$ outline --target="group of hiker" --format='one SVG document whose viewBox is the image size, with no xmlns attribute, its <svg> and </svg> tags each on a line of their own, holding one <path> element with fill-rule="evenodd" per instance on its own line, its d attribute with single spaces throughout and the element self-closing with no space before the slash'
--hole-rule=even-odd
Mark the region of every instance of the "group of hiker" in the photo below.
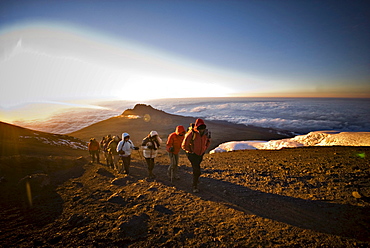
<svg viewBox="0 0 370 248">
<path fill-rule="evenodd" d="M 168 176 L 173 168 L 173 178 L 180 179 L 178 172 L 179 156 L 181 149 L 185 151 L 186 155 L 192 166 L 193 170 L 193 192 L 199 192 L 198 187 L 198 183 L 201 172 L 200 166 L 204 155 L 210 144 L 211 136 L 202 119 L 197 119 L 195 123 L 190 125 L 187 131 L 182 125 L 177 126 L 175 132 L 169 134 L 166 144 L 166 149 L 170 159 L 170 164 L 168 168 Z M 91 156 L 92 162 L 100 163 L 100 151 L 102 151 L 107 164 L 111 168 L 116 170 L 120 173 L 129 174 L 132 150 L 139 150 L 132 141 L 129 134 L 125 132 L 122 137 L 109 135 L 102 138 L 100 144 L 95 138 L 91 138 L 88 147 Z M 155 178 L 153 171 L 158 150 L 162 142 L 162 140 L 156 131 L 151 131 L 142 141 L 141 145 L 143 152 L 142 154 L 147 164 L 149 178 Z M 122 166 L 119 161 L 122 160 Z"/>
</svg>

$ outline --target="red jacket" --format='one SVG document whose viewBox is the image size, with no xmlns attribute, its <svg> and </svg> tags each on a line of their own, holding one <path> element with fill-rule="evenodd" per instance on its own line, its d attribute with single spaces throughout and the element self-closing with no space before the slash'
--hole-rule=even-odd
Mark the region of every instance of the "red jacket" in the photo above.
<svg viewBox="0 0 370 248">
<path fill-rule="evenodd" d="M 202 136 L 200 133 L 197 129 L 200 125 L 205 125 L 203 120 L 201 119 L 197 119 L 195 123 L 195 128 L 187 133 L 182 143 L 182 149 L 186 151 L 188 153 L 194 153 L 198 155 L 203 155 L 208 148 L 210 144 L 211 139 L 210 138 L 210 134 L 206 128 Z"/>
<path fill-rule="evenodd" d="M 174 154 L 178 154 L 180 152 L 181 146 L 182 143 L 185 136 L 183 135 L 187 132 L 185 132 L 185 128 L 182 126 L 177 126 L 176 129 L 176 131 L 172 133 L 168 136 L 168 139 L 166 145 L 166 150 Z M 170 151 L 171 146 L 173 149 L 173 151 Z"/>
</svg>

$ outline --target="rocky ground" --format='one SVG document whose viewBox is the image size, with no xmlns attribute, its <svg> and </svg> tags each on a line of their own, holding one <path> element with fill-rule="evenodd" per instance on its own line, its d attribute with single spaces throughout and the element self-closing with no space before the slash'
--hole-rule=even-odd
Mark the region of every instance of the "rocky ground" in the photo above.
<svg viewBox="0 0 370 248">
<path fill-rule="evenodd" d="M 48 161 L 32 158 L 18 158 L 18 163 L 42 163 L 44 167 L 51 163 L 72 164 L 68 169 L 47 174 L 39 173 L 13 184 L 5 178 L 1 184 L 0 247 L 368 247 L 370 243 L 370 174 L 369 147 L 313 147 L 307 148 L 284 149 L 279 151 L 243 151 L 206 155 L 202 164 L 203 171 L 200 182 L 200 193 L 191 193 L 192 168 L 183 153 L 180 159 L 180 180 L 171 183 L 165 175 L 169 160 L 164 151 L 157 157 L 155 171 L 156 179 L 148 179 L 145 163 L 136 151 L 133 155 L 131 174 L 127 176 L 120 174 L 102 164 L 88 164 L 87 157 L 75 160 L 49 157 Z M 27 181 L 32 191 L 32 198 L 26 197 Z"/>
</svg>

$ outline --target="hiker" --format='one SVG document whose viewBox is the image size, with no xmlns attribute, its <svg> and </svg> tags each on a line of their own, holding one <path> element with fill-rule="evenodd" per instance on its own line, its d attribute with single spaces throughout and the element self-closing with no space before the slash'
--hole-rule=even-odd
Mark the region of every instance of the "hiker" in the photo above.
<svg viewBox="0 0 370 248">
<path fill-rule="evenodd" d="M 173 178 L 178 179 L 176 180 L 180 179 L 178 175 L 178 171 L 179 153 L 181 149 L 181 145 L 185 136 L 186 132 L 184 127 L 180 125 L 181 126 L 177 126 L 175 132 L 169 134 L 166 145 L 166 149 L 169 155 L 170 161 L 170 166 L 169 164 L 167 175 L 170 177 L 171 168 L 173 168 Z"/>
<path fill-rule="evenodd" d="M 204 155 L 210 144 L 211 136 L 203 120 L 201 119 L 197 119 L 194 125 L 194 128 L 186 133 L 185 137 L 182 143 L 182 149 L 185 150 L 187 156 L 192 166 L 193 170 L 193 192 L 195 193 L 199 192 L 198 185 L 199 178 L 201 174 L 200 164 L 201 164 Z"/>
<path fill-rule="evenodd" d="M 106 138 L 107 137 L 103 136 L 100 142 L 100 150 L 103 151 L 104 150 L 104 146 Z"/>
<path fill-rule="evenodd" d="M 142 142 L 143 154 L 148 166 L 149 179 L 150 178 L 152 179 L 156 177 L 153 173 L 154 165 L 154 160 L 157 155 L 158 151 L 157 151 L 159 148 L 162 141 L 157 132 L 155 131 L 151 131 L 148 135 L 148 136 L 144 138 Z"/>
<path fill-rule="evenodd" d="M 113 136 L 112 140 L 110 141 L 108 145 L 108 149 L 109 163 L 112 168 L 118 171 L 119 155 L 117 151 L 117 147 L 120 140 L 121 139 L 117 136 Z"/>
<path fill-rule="evenodd" d="M 116 151 L 118 152 L 120 158 L 123 162 L 123 168 L 118 168 L 118 172 L 120 173 L 129 174 L 130 165 L 131 161 L 131 150 L 138 150 L 139 148 L 134 146 L 133 142 L 130 139 L 130 135 L 127 133 L 123 133 L 122 135 L 122 139 L 118 144 Z M 124 173 L 123 171 L 124 169 Z"/>
<path fill-rule="evenodd" d="M 100 150 L 103 154 L 103 156 L 105 156 L 104 152 L 104 148 L 106 140 L 106 136 L 103 136 L 99 144 L 100 146 Z"/>
<path fill-rule="evenodd" d="M 101 163 L 100 162 L 99 156 L 100 150 L 99 142 L 94 138 L 91 138 L 89 143 L 88 146 L 88 150 L 90 154 L 91 158 L 92 159 L 90 163 L 94 163 L 96 158 L 97 163 Z"/>
<path fill-rule="evenodd" d="M 102 139 L 101 144 L 100 142 L 101 148 L 102 149 L 106 162 L 106 163 L 108 167 L 110 166 L 109 162 L 110 164 L 109 158 L 108 145 L 112 139 L 111 135 L 110 134 L 108 135 Z"/>
<path fill-rule="evenodd" d="M 195 125 L 194 123 L 190 123 L 187 131 L 188 131 L 188 132 L 193 130 Z"/>
</svg>

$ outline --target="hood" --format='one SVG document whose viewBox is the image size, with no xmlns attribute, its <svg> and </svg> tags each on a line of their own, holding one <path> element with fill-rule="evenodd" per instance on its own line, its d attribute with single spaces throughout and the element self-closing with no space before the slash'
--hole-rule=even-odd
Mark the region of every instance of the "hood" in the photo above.
<svg viewBox="0 0 370 248">
<path fill-rule="evenodd" d="M 154 136 L 159 134 L 155 131 L 151 131 L 150 134 L 151 138 L 152 137 Z"/>
<path fill-rule="evenodd" d="M 177 126 L 176 129 L 176 134 L 178 135 L 185 132 L 185 128 L 181 125 L 179 126 Z"/>
<path fill-rule="evenodd" d="M 128 133 L 123 133 L 122 135 L 122 139 L 123 141 L 125 137 L 130 136 Z"/>
<path fill-rule="evenodd" d="M 196 128 L 202 125 L 205 125 L 204 121 L 201 119 L 197 119 L 195 123 L 195 126 Z"/>
<path fill-rule="evenodd" d="M 205 125 L 204 121 L 201 119 L 197 119 L 195 123 L 195 127 L 199 127 L 201 125 Z"/>
</svg>

